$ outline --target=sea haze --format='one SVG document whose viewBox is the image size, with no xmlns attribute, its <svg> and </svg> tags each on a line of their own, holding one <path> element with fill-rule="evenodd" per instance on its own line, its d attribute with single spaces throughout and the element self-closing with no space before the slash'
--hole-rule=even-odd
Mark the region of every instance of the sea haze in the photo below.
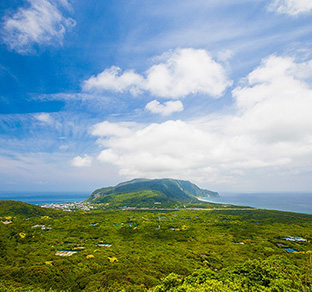
<svg viewBox="0 0 312 292">
<path fill-rule="evenodd" d="M 312 214 L 312 193 L 220 193 L 220 198 L 203 198 L 203 200 L 211 202 L 229 204 L 254 207 L 258 208 L 279 210 L 284 211 L 297 212 L 301 213 Z"/>
<path fill-rule="evenodd" d="M 0 200 L 13 200 L 25 202 L 27 203 L 40 205 L 48 203 L 74 202 L 78 201 L 82 201 L 88 198 L 91 192 L 6 192 L 0 191 Z"/>
</svg>

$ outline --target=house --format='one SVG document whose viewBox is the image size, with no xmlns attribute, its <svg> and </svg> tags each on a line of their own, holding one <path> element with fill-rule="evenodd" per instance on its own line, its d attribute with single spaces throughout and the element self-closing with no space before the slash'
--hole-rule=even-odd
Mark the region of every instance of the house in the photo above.
<svg viewBox="0 0 312 292">
<path fill-rule="evenodd" d="M 307 242 L 307 241 L 306 239 L 295 237 L 290 236 L 286 237 L 284 237 L 282 238 L 288 241 L 301 242 Z"/>
<path fill-rule="evenodd" d="M 96 246 L 101 247 L 111 247 L 112 244 L 106 243 L 99 243 L 97 244 L 96 245 Z"/>
<path fill-rule="evenodd" d="M 13 223 L 12 222 L 11 220 L 7 220 L 3 221 L 0 221 L 2 223 L 6 225 L 9 224 Z"/>
<path fill-rule="evenodd" d="M 32 228 L 41 228 L 42 230 L 46 229 L 46 226 L 44 225 L 33 225 Z"/>
<path fill-rule="evenodd" d="M 67 250 L 59 250 L 54 254 L 57 256 L 71 256 L 79 251 Z"/>
</svg>

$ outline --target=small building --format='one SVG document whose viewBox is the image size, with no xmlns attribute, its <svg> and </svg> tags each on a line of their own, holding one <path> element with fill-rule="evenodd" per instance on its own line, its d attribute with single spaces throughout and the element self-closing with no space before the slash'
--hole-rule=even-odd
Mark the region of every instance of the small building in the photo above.
<svg viewBox="0 0 312 292">
<path fill-rule="evenodd" d="M 96 246 L 101 247 L 111 247 L 112 245 L 113 244 L 105 243 L 100 243 L 96 244 Z"/>
<path fill-rule="evenodd" d="M 2 223 L 6 225 L 9 224 L 13 223 L 12 222 L 11 220 L 3 220 L 5 221 L 0 221 Z"/>
<path fill-rule="evenodd" d="M 39 230 L 39 228 L 43 230 L 47 228 L 46 227 L 45 225 L 33 225 L 32 228 L 38 228 Z"/>
<path fill-rule="evenodd" d="M 288 241 L 299 242 L 307 242 L 307 241 L 306 239 L 295 237 L 290 236 L 286 237 L 284 237 L 282 238 Z"/>
<path fill-rule="evenodd" d="M 59 250 L 54 254 L 57 256 L 71 256 L 79 251 L 67 250 Z"/>
</svg>

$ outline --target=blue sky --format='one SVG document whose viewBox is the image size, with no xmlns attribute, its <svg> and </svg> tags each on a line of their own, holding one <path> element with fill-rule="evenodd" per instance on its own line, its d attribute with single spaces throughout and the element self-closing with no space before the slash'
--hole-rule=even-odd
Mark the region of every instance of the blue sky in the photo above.
<svg viewBox="0 0 312 292">
<path fill-rule="evenodd" d="M 312 191 L 312 185 L 312 4 L 310 0 L 289 0 L 133 1 L 14 0 L 0 2 L 1 24 L 0 45 L 0 191 L 87 191 L 137 177 L 159 178 L 168 177 L 191 180 L 200 186 L 219 191 Z"/>
</svg>

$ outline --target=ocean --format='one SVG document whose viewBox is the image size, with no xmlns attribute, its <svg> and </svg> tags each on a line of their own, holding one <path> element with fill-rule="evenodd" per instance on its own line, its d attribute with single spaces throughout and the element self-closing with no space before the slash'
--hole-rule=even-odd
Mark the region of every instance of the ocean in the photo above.
<svg viewBox="0 0 312 292">
<path fill-rule="evenodd" d="M 312 193 L 303 193 L 297 192 L 299 193 L 220 193 L 220 198 L 207 198 L 202 200 L 217 203 L 230 204 L 243 206 L 247 206 L 265 209 L 271 209 L 275 210 L 295 212 L 308 214 L 312 214 Z"/>
<path fill-rule="evenodd" d="M 225 193 L 220 193 L 220 198 L 208 198 L 203 200 L 218 203 L 238 205 L 241 206 L 247 206 L 259 208 L 294 212 L 312 214 L 312 193 Z M 15 200 L 38 205 L 49 203 L 76 202 L 86 200 L 91 193 L 92 192 L 6 192 L 0 191 L 0 200 Z"/>
<path fill-rule="evenodd" d="M 0 191 L 0 200 L 15 200 L 37 205 L 41 205 L 49 203 L 53 203 L 72 202 L 82 201 L 88 198 L 91 192 L 9 192 Z"/>
</svg>

